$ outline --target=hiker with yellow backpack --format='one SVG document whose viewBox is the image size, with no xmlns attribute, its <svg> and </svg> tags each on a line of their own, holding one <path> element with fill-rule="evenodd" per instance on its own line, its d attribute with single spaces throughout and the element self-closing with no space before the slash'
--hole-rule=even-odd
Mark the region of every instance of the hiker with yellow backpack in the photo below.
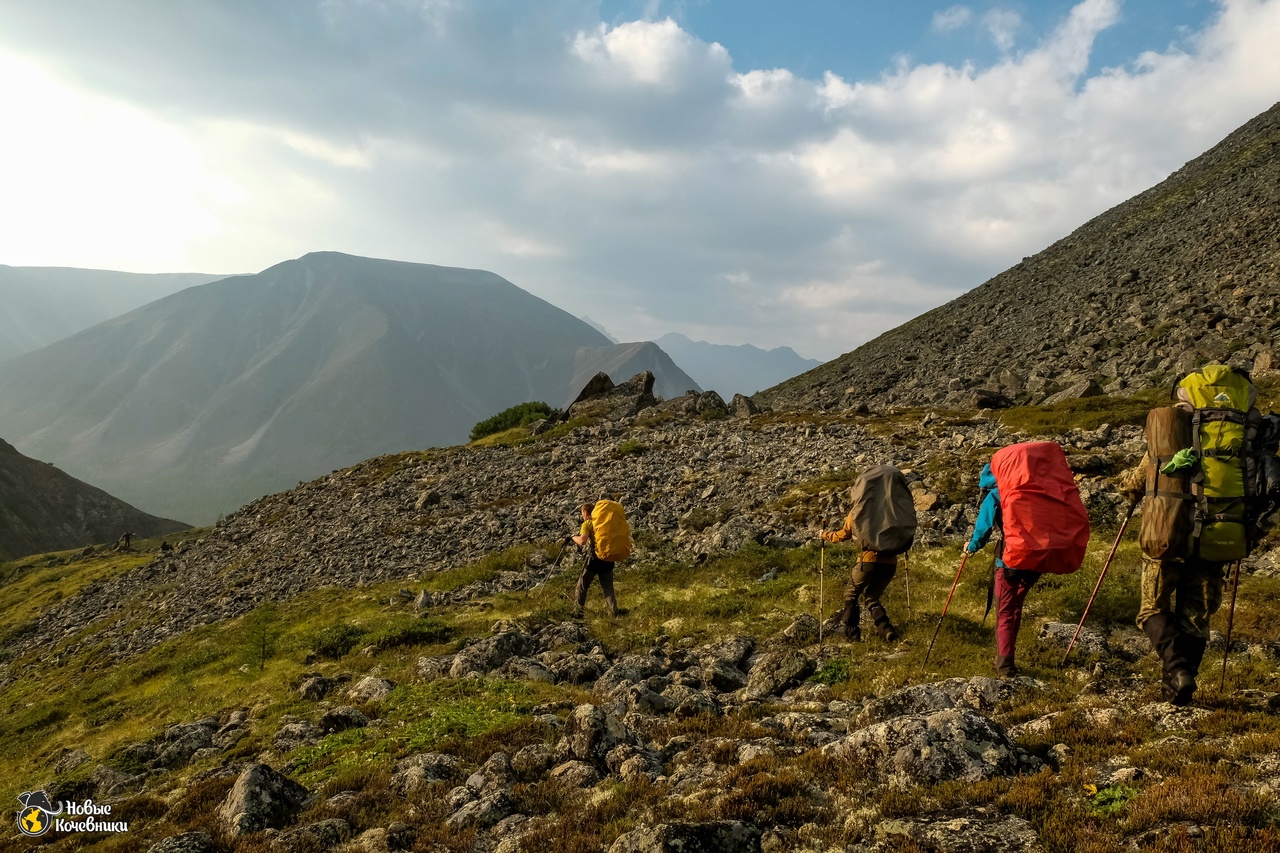
<svg viewBox="0 0 1280 853">
<path fill-rule="evenodd" d="M 630 530 L 621 504 L 616 501 L 603 499 L 592 503 L 584 503 L 579 508 L 583 520 L 579 534 L 572 537 L 574 543 L 587 548 L 586 559 L 575 589 L 575 617 L 583 616 L 588 589 L 593 579 L 599 579 L 610 615 L 617 617 L 619 613 L 613 582 L 614 564 L 629 557 L 632 550 Z"/>
<path fill-rule="evenodd" d="M 1136 623 L 1145 632 L 1162 663 L 1162 687 L 1166 700 L 1178 705 L 1189 705 L 1197 688 L 1196 680 L 1208 643 L 1210 618 L 1221 606 L 1227 567 L 1235 564 L 1237 584 L 1240 561 L 1247 557 L 1275 509 L 1280 483 L 1280 461 L 1276 457 L 1276 444 L 1280 437 L 1280 417 L 1262 417 L 1255 406 L 1256 392 L 1247 371 L 1214 362 L 1185 375 L 1172 389 L 1173 406 L 1152 409 L 1146 421 L 1146 452 L 1140 464 L 1122 476 L 1121 491 L 1144 503 L 1139 538 L 1143 562 L 1140 609 Z"/>
</svg>

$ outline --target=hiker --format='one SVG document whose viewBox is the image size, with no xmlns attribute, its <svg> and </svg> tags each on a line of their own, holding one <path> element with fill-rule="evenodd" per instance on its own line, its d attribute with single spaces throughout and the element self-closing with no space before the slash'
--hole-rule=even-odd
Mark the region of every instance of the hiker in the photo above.
<svg viewBox="0 0 1280 853">
<path fill-rule="evenodd" d="M 853 540 L 860 551 L 858 561 L 853 567 L 840 618 L 845 636 L 850 641 L 861 641 L 859 598 L 864 599 L 877 631 L 886 642 L 895 642 L 899 635 L 888 616 L 881 599 L 897 570 L 897 556 L 907 551 L 913 542 L 917 523 L 913 498 L 904 475 L 896 467 L 883 465 L 873 467 L 860 476 L 850 491 L 851 509 L 842 528 L 832 531 L 820 530 L 822 540 L 835 543 Z"/>
<path fill-rule="evenodd" d="M 1136 624 L 1145 632 L 1162 664 L 1162 693 L 1175 705 L 1189 705 L 1197 688 L 1196 679 L 1208 644 L 1210 618 L 1220 608 L 1227 567 L 1247 556 L 1259 533 L 1260 516 L 1275 484 L 1267 482 L 1267 472 L 1275 470 L 1276 416 L 1262 417 L 1254 405 L 1257 393 L 1246 371 L 1213 362 L 1185 375 L 1172 387 L 1173 406 L 1154 409 L 1148 414 L 1145 432 L 1147 447 L 1141 462 L 1121 476 L 1121 491 L 1135 502 L 1145 497 L 1139 539 L 1142 555 L 1141 602 Z"/>
<path fill-rule="evenodd" d="M 1011 445 L 998 451 L 980 473 L 979 486 L 986 492 L 966 551 L 972 555 L 984 547 L 994 532 L 998 532 L 993 583 L 997 612 L 995 669 L 1000 678 L 1016 677 L 1015 651 L 1026 595 L 1043 573 L 1072 573 L 1081 566 L 1089 535 L 1088 519 L 1061 446 L 1054 442 L 1030 442 Z"/>
<path fill-rule="evenodd" d="M 119 538 L 117 542 L 117 550 L 132 550 L 131 541 L 134 536 L 133 532 L 124 532 Z"/>
<path fill-rule="evenodd" d="M 621 504 L 611 500 L 600 500 L 593 503 L 584 503 L 579 508 L 583 521 L 579 533 L 571 538 L 575 544 L 586 547 L 586 559 L 575 589 L 575 617 L 583 616 L 588 589 L 593 579 L 598 578 L 611 616 L 619 615 L 613 583 L 613 574 L 616 562 L 627 558 L 631 551 L 630 533 Z"/>
</svg>

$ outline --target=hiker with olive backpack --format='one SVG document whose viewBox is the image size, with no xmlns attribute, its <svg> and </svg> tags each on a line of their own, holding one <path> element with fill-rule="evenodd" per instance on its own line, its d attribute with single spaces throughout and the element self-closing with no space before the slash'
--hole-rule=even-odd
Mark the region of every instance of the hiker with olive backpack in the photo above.
<svg viewBox="0 0 1280 853">
<path fill-rule="evenodd" d="M 1275 454 L 1280 437 L 1280 417 L 1263 417 L 1255 407 L 1256 391 L 1246 371 L 1213 362 L 1186 374 L 1172 388 L 1173 405 L 1151 410 L 1144 429 L 1148 448 L 1141 462 L 1122 477 L 1121 492 L 1144 501 L 1139 539 L 1143 563 L 1138 626 L 1146 633 L 1162 663 L 1162 689 L 1166 700 L 1178 705 L 1190 704 L 1197 688 L 1196 680 L 1208 643 L 1210 618 L 1221 606 L 1227 567 L 1235 563 L 1237 583 L 1240 563 L 1269 524 L 1280 489 L 1280 463 Z"/>
<path fill-rule="evenodd" d="M 575 589 L 575 616 L 583 616 L 588 589 L 593 579 L 598 578 L 611 616 L 619 615 L 613 582 L 613 574 L 616 563 L 629 557 L 632 550 L 630 530 L 621 504 L 616 501 L 603 499 L 592 503 L 584 503 L 579 508 L 583 521 L 579 534 L 572 537 L 572 541 L 587 548 L 586 559 Z"/>
<path fill-rule="evenodd" d="M 1085 554 L 1090 533 L 1089 520 L 1063 450 L 1056 442 L 1027 442 L 1008 446 L 996 452 L 980 474 L 979 486 L 986 492 L 967 551 L 970 555 L 983 548 L 994 532 L 1001 534 L 996 546 L 994 589 L 997 607 L 995 670 L 1000 677 L 1011 678 L 1019 674 L 1015 662 L 1016 643 L 1026 595 L 1044 573 L 1069 574 L 1079 569 Z"/>
<path fill-rule="evenodd" d="M 917 525 L 913 496 L 904 475 L 894 466 L 879 465 L 863 473 L 849 491 L 852 507 L 841 530 L 821 531 L 822 540 L 833 543 L 854 540 L 860 552 L 858 561 L 852 570 L 841 619 L 846 638 L 852 641 L 861 641 L 859 598 L 864 599 L 875 626 L 886 642 L 895 642 L 899 636 L 880 600 L 896 573 L 898 556 L 906 553 L 913 543 Z"/>
</svg>

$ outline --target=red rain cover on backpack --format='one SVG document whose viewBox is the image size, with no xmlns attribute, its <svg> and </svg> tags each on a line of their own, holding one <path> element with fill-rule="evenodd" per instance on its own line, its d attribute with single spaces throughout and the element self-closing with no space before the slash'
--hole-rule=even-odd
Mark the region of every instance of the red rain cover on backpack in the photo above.
<svg viewBox="0 0 1280 853">
<path fill-rule="evenodd" d="M 1073 573 L 1080 567 L 1087 547 L 1090 531 L 1088 516 L 1061 446 L 1055 442 L 1029 442 L 1008 446 L 994 453 L 991 464 L 1000 497 L 1004 542 L 1002 559 L 1006 566 L 1046 573 L 1063 574 Z"/>
</svg>

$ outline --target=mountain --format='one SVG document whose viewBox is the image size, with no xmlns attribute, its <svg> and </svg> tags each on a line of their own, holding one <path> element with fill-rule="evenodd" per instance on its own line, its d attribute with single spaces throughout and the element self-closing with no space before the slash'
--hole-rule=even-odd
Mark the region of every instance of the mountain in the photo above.
<svg viewBox="0 0 1280 853">
<path fill-rule="evenodd" d="M 50 460 L 132 502 L 196 521 L 208 521 L 254 497 L 378 454 L 464 442 L 473 424 L 517 403 L 536 399 L 564 406 L 579 392 L 578 378 L 603 370 L 653 369 L 659 375 L 658 394 L 680 394 L 694 383 L 651 345 L 614 345 L 583 322 L 489 272 L 376 260 L 323 251 L 277 265 L 256 275 L 238 276 L 184 290 L 0 365 L 0 430 L 26 453 Z"/>
<path fill-rule="evenodd" d="M 580 319 L 601 333 L 613 343 L 620 343 L 620 341 L 613 335 L 599 322 L 586 315 L 582 315 Z"/>
<path fill-rule="evenodd" d="M 820 365 L 819 360 L 802 358 L 789 347 L 778 347 L 767 351 L 749 344 L 736 346 L 713 344 L 703 341 L 693 341 L 680 333 L 669 333 L 655 341 L 673 360 L 697 379 L 704 389 L 715 390 L 727 401 L 737 392 L 748 396 Z"/>
<path fill-rule="evenodd" d="M 1280 332 L 1280 108 L 1278 103 L 1156 186 L 1094 218 L 1068 236 L 953 301 L 888 332 L 849 353 L 760 394 L 757 400 L 776 405 L 826 408 L 888 403 L 962 405 L 972 403 L 980 391 L 997 391 L 1015 402 L 1040 402 L 1060 390 L 1103 388 L 1110 393 L 1125 394 L 1169 382 L 1175 375 L 1212 358 L 1264 369 L 1277 367 L 1275 340 Z"/>
<path fill-rule="evenodd" d="M 129 532 L 141 537 L 159 536 L 187 529 L 187 524 L 147 514 L 99 489 L 73 478 L 49 464 L 23 455 L 7 442 L 0 440 L 0 558 L 7 559 L 40 552 L 64 550 L 97 543 L 115 542 L 122 533 Z"/>
<path fill-rule="evenodd" d="M 0 360 L 40 348 L 98 323 L 185 288 L 221 279 L 226 276 L 202 274 L 139 274 L 111 271 L 67 268 L 15 267 L 0 265 Z"/>
</svg>

